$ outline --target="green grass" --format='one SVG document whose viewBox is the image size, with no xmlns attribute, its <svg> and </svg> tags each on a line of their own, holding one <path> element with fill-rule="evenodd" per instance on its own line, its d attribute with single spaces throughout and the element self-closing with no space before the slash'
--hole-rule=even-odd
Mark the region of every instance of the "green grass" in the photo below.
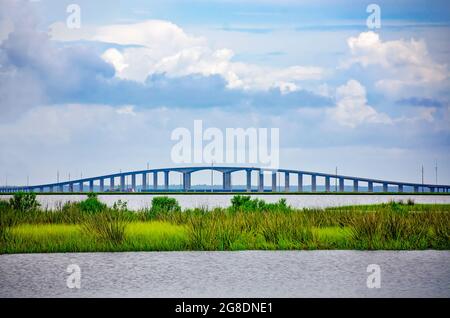
<svg viewBox="0 0 450 318">
<path fill-rule="evenodd" d="M 39 253 L 62 252 L 86 252 L 109 251 L 158 251 L 181 250 L 185 249 L 188 243 L 188 232 L 186 227 L 163 222 L 153 221 L 149 222 L 137 222 L 131 223 L 126 226 L 126 239 L 119 244 L 112 244 L 97 237 L 94 233 L 90 234 L 85 232 L 81 225 L 65 224 L 22 224 L 12 228 L 8 233 L 10 242 L 1 248 L 3 253 Z"/>
<path fill-rule="evenodd" d="M 70 252 L 125 251 L 236 250 L 279 250 L 322 249 L 395 250 L 450 249 L 450 205 L 418 204 L 411 202 L 392 202 L 387 204 L 341 207 L 322 209 L 294 209 L 288 206 L 284 200 L 271 204 L 249 197 L 233 197 L 231 208 L 181 210 L 176 200 L 160 197 L 153 200 L 152 208 L 136 212 L 128 211 L 124 202 L 117 202 L 112 209 L 100 204 L 94 195 L 80 203 L 68 203 L 53 211 L 44 210 L 33 204 L 33 198 L 23 196 L 15 198 L 14 205 L 0 202 L 0 253 Z"/>
</svg>

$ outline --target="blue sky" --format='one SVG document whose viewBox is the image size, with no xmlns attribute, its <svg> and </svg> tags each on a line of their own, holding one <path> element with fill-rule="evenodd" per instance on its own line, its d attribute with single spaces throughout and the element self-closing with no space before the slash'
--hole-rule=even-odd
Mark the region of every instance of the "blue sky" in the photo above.
<svg viewBox="0 0 450 318">
<path fill-rule="evenodd" d="M 434 165 L 438 162 L 440 182 L 450 183 L 450 4 L 446 1 L 281 1 L 262 0 L 180 1 L 26 1 L 0 0 L 0 184 L 23 184 L 29 175 L 31 184 L 54 181 L 57 169 L 62 176 L 97 175 L 122 170 L 142 169 L 149 161 L 152 167 L 174 166 L 169 153 L 174 143 L 169 137 L 176 127 L 192 128 L 194 119 L 202 119 L 207 127 L 227 128 L 270 127 L 280 128 L 280 166 L 286 168 L 333 172 L 336 166 L 344 174 L 418 182 L 420 178 L 420 166 L 424 164 L 426 182 L 435 182 Z M 381 9 L 381 29 L 368 29 L 366 6 L 375 2 Z M 66 7 L 75 2 L 81 9 L 80 29 L 68 29 Z"/>
</svg>

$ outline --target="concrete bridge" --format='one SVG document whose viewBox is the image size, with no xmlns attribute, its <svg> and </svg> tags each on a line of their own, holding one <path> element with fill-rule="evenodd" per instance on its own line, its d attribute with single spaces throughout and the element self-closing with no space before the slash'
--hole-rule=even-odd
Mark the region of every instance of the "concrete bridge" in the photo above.
<svg viewBox="0 0 450 318">
<path fill-rule="evenodd" d="M 317 182 L 320 177 L 325 184 L 324 191 L 330 193 L 332 189 L 331 182 L 335 181 L 338 186 L 337 192 L 345 192 L 345 181 L 352 183 L 353 192 L 360 192 L 361 183 L 366 183 L 368 192 L 373 192 L 376 185 L 381 188 L 383 192 L 388 192 L 393 190 L 397 192 L 404 192 L 405 188 L 409 188 L 409 192 L 449 192 L 450 185 L 426 184 L 383 180 L 306 171 L 283 169 L 269 169 L 250 167 L 227 167 L 205 166 L 199 167 L 165 168 L 125 172 L 62 182 L 29 186 L 0 187 L 0 192 L 16 192 L 20 191 L 31 192 L 74 192 L 75 186 L 78 192 L 93 192 L 96 185 L 100 192 L 109 191 L 137 191 L 139 182 L 141 191 L 169 191 L 169 174 L 176 173 L 182 176 L 182 191 L 192 191 L 191 178 L 192 174 L 200 171 L 211 170 L 223 173 L 222 191 L 227 192 L 233 191 L 231 175 L 235 172 L 246 172 L 246 192 L 256 191 L 252 186 L 252 175 L 257 174 L 257 192 L 272 191 L 299 192 L 304 192 L 304 177 L 310 178 L 311 192 L 317 192 Z M 264 174 L 269 174 L 271 177 L 270 188 L 265 187 L 264 180 Z M 280 189 L 277 183 L 277 177 L 284 177 L 284 187 Z M 158 179 L 161 174 L 165 180 L 162 188 L 158 183 Z M 291 177 L 297 175 L 297 184 L 292 186 Z M 125 184 L 128 177 L 132 178 L 130 188 Z M 154 180 L 151 188 L 148 183 L 150 175 Z"/>
</svg>

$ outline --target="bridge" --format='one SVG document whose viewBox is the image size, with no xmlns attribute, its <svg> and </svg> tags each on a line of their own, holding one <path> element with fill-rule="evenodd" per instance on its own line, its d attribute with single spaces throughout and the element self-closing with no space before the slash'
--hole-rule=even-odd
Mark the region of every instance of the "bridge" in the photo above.
<svg viewBox="0 0 450 318">
<path fill-rule="evenodd" d="M 235 172 L 246 172 L 246 186 L 245 191 L 268 192 L 284 191 L 289 192 L 304 192 L 304 178 L 307 177 L 311 179 L 310 188 L 311 192 L 318 192 L 317 182 L 321 177 L 325 184 L 324 191 L 330 193 L 332 189 L 331 182 L 335 182 L 337 192 L 346 192 L 345 181 L 352 183 L 352 192 L 361 192 L 361 184 L 366 183 L 367 192 L 374 192 L 374 185 L 378 185 L 382 192 L 388 192 L 393 190 L 397 192 L 404 192 L 405 188 L 409 188 L 409 192 L 449 192 L 450 185 L 426 184 L 383 180 L 324 173 L 285 169 L 270 169 L 251 167 L 236 167 L 205 166 L 201 167 L 188 167 L 164 168 L 125 172 L 48 184 L 28 186 L 13 186 L 0 188 L 0 192 L 7 193 L 23 191 L 24 192 L 74 192 L 75 187 L 78 192 L 93 192 L 97 188 L 100 192 L 111 191 L 117 191 L 124 192 L 129 191 L 136 192 L 140 187 L 140 191 L 169 191 L 169 176 L 172 172 L 182 176 L 182 191 L 188 192 L 193 191 L 191 183 L 191 177 L 193 173 L 206 170 L 221 172 L 223 179 L 221 191 L 228 192 L 233 191 L 231 175 Z M 271 177 L 270 187 L 264 187 L 264 176 L 268 173 Z M 284 187 L 280 188 L 277 184 L 277 177 L 284 177 Z M 257 183 L 256 190 L 252 185 L 252 174 L 257 174 Z M 165 182 L 162 186 L 157 183 L 159 175 L 163 176 Z M 292 186 L 291 178 L 297 175 L 297 184 Z M 129 176 L 131 180 L 131 188 L 127 186 L 126 181 Z M 149 185 L 150 175 L 153 179 L 153 184 Z M 140 184 L 139 188 L 137 180 Z"/>
</svg>

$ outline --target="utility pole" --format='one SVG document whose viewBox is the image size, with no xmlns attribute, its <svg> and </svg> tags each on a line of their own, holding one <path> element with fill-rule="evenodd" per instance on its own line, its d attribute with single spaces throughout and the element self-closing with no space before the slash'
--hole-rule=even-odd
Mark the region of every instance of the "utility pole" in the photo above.
<svg viewBox="0 0 450 318">
<path fill-rule="evenodd" d="M 335 172 L 335 177 L 336 175 L 335 180 L 335 192 L 339 191 L 336 189 L 338 189 L 337 186 L 337 178 L 338 172 L 338 168 L 336 165 Z"/>
<path fill-rule="evenodd" d="M 213 192 L 213 167 L 214 163 L 212 160 L 211 165 L 211 192 Z"/>
<path fill-rule="evenodd" d="M 421 172 L 421 178 L 422 188 L 422 192 L 424 192 L 424 186 L 423 188 L 424 182 L 424 168 L 422 163 Z"/>
<path fill-rule="evenodd" d="M 438 183 L 438 170 L 437 159 L 435 162 L 435 180 L 437 186 Z"/>
</svg>

